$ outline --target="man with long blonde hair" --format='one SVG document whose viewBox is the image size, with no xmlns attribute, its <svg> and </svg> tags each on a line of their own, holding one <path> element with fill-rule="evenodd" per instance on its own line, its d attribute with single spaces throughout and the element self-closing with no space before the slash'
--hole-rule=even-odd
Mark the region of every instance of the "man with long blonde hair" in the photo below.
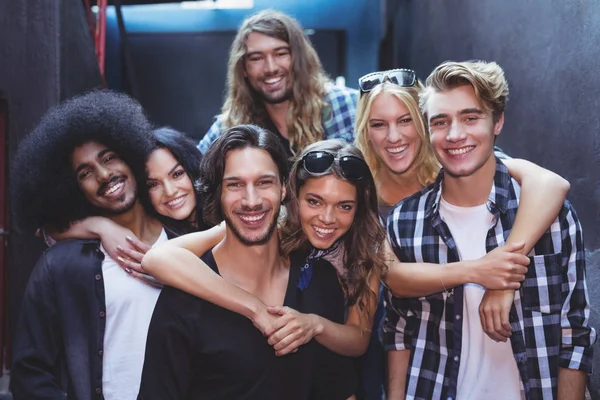
<svg viewBox="0 0 600 400">
<path fill-rule="evenodd" d="M 244 20 L 231 46 L 227 74 L 227 95 L 220 114 L 198 145 L 200 152 L 205 153 L 214 140 L 226 129 L 241 124 L 256 124 L 277 134 L 290 156 L 308 144 L 322 139 L 339 138 L 351 143 L 354 137 L 355 112 L 358 92 L 353 89 L 335 86 L 326 76 L 316 52 L 298 22 L 290 16 L 275 10 L 263 10 Z"/>
</svg>

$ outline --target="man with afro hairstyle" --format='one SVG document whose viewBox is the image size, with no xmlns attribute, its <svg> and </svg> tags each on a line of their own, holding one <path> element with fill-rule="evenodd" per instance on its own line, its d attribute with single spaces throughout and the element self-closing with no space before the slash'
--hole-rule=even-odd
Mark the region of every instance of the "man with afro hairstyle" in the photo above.
<svg viewBox="0 0 600 400">
<path fill-rule="evenodd" d="M 135 399 L 139 388 L 148 326 L 160 290 L 130 276 L 105 252 L 97 239 L 61 241 L 45 251 L 36 264 L 25 291 L 14 343 L 13 364 L 11 371 L 11 389 L 15 399 L 65 398 L 82 400 L 95 399 Z M 161 224 L 148 213 L 148 205 L 138 197 L 139 184 L 145 184 L 145 160 L 151 149 L 151 126 L 139 104 L 125 95 L 107 91 L 94 91 L 66 101 L 49 111 L 30 135 L 23 140 L 16 155 L 13 170 L 20 178 L 13 180 L 13 202 L 16 221 L 21 229 L 34 231 L 39 225 L 62 231 L 78 220 L 94 215 L 104 216 L 130 230 L 142 241 L 149 245 L 168 240 Z"/>
</svg>

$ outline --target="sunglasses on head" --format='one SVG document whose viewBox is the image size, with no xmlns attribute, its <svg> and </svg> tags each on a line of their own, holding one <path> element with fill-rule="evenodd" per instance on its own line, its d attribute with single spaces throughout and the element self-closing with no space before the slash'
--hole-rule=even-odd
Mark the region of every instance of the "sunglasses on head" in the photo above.
<svg viewBox="0 0 600 400">
<path fill-rule="evenodd" d="M 396 85 L 404 87 L 410 87 L 415 85 L 416 79 L 416 75 L 414 71 L 409 69 L 392 69 L 392 70 L 369 73 L 358 80 L 360 90 L 363 94 L 371 91 L 378 85 L 387 80 Z"/>
<path fill-rule="evenodd" d="M 370 173 L 369 169 L 365 161 L 355 156 L 349 155 L 345 155 L 336 157 L 334 154 L 328 151 L 311 151 L 302 158 L 302 165 L 305 170 L 312 175 L 317 176 L 323 175 L 329 171 L 335 161 L 337 161 L 343 175 L 348 181 L 355 182 L 360 180 Z"/>
</svg>

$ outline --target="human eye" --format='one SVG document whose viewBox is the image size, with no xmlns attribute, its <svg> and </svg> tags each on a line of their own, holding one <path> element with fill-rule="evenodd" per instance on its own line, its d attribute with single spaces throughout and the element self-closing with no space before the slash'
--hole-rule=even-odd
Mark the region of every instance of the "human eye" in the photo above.
<svg viewBox="0 0 600 400">
<path fill-rule="evenodd" d="M 444 120 L 436 120 L 432 122 L 431 121 L 431 126 L 434 127 L 441 127 L 446 125 L 446 121 Z"/>
<path fill-rule="evenodd" d="M 146 183 L 148 189 L 152 189 L 158 186 L 158 183 L 155 181 L 148 181 L 147 184 Z"/>
<path fill-rule="evenodd" d="M 380 128 L 384 126 L 385 125 L 381 122 L 373 122 L 368 125 L 372 128 Z"/>
<path fill-rule="evenodd" d="M 257 54 L 253 55 L 252 55 L 247 58 L 249 62 L 256 62 L 261 60 L 264 58 L 260 55 L 255 55 Z"/>
<path fill-rule="evenodd" d="M 290 54 L 289 50 L 281 50 L 276 53 L 276 54 L 278 57 L 282 57 L 286 56 Z"/>
<path fill-rule="evenodd" d="M 185 172 L 183 169 L 177 169 L 177 170 L 173 172 L 173 177 L 176 179 L 178 179 L 184 176 Z"/>
<path fill-rule="evenodd" d="M 466 122 L 471 123 L 476 121 L 479 120 L 479 117 L 475 115 L 469 115 L 471 116 L 467 116 L 465 119 Z"/>
<path fill-rule="evenodd" d="M 262 179 L 264 180 L 260 180 L 258 183 L 259 186 L 268 186 L 273 184 L 273 180 L 271 179 Z"/>
<path fill-rule="evenodd" d="M 90 176 L 91 172 L 90 170 L 84 170 L 79 173 L 78 178 L 79 180 L 83 180 Z"/>
<path fill-rule="evenodd" d="M 241 183 L 239 182 L 229 182 L 231 183 L 227 183 L 226 187 L 232 189 L 238 188 L 241 187 Z"/>
<path fill-rule="evenodd" d="M 340 208 L 344 211 L 348 212 L 353 210 L 354 207 L 352 205 L 348 204 L 343 204 L 339 206 L 341 207 Z"/>
<path fill-rule="evenodd" d="M 404 124 L 407 124 L 412 122 L 414 120 L 411 117 L 407 117 L 400 120 L 400 122 Z"/>
<path fill-rule="evenodd" d="M 306 200 L 309 205 L 312 206 L 318 206 L 320 204 L 319 201 L 313 198 L 309 198 Z"/>
</svg>

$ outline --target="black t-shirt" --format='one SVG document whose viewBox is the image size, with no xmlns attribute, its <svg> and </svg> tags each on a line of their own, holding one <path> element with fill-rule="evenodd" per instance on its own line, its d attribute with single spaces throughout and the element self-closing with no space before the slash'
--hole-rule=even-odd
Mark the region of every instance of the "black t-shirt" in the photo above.
<svg viewBox="0 0 600 400">
<path fill-rule="evenodd" d="M 312 399 L 345 399 L 354 393 L 356 386 L 354 372 L 349 366 L 351 359 L 334 355 L 313 340 L 302 347 L 294 354 L 278 357 L 257 328 L 246 318 L 171 287 L 164 287 L 154 311 L 149 330 L 139 398 L 144 400 L 193 399 L 279 399 L 301 400 Z M 284 304 L 301 312 L 314 313 L 338 322 L 343 321 L 344 300 L 334 267 L 323 259 L 313 266 L 313 275 L 308 287 L 303 291 L 297 288 L 299 271 L 304 263 L 304 258 L 297 254 L 291 260 L 289 278 Z M 211 251 L 202 256 L 203 261 L 217 272 L 218 268 Z"/>
</svg>

